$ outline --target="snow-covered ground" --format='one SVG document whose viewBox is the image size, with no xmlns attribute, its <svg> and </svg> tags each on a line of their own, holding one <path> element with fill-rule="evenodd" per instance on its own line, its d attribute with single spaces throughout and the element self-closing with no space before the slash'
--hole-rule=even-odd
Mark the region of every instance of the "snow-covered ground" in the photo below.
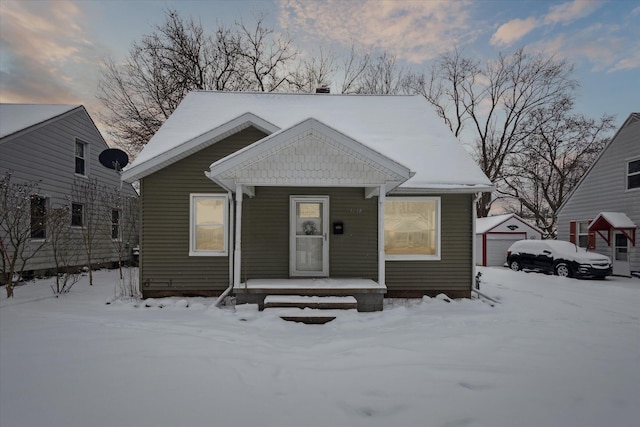
<svg viewBox="0 0 640 427">
<path fill-rule="evenodd" d="M 527 426 L 634 427 L 640 425 L 640 279 L 612 278 L 602 281 L 585 281 L 485 267 L 481 291 L 502 301 L 493 307 L 479 300 L 446 301 L 442 298 L 387 301 L 383 313 L 346 314 L 325 325 L 304 325 L 286 322 L 247 305 L 234 310 L 213 308 L 211 299 L 157 299 L 149 306 L 121 301 L 106 305 L 113 298 L 117 271 L 97 271 L 93 288 L 84 279 L 62 298 L 52 297 L 48 279 L 18 287 L 12 300 L 0 296 L 0 427 L 36 426 L 139 426 Z"/>
</svg>

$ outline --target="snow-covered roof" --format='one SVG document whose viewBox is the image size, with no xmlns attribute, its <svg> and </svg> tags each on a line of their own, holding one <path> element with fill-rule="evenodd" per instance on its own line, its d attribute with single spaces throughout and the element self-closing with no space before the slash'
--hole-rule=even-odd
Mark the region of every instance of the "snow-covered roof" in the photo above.
<svg viewBox="0 0 640 427">
<path fill-rule="evenodd" d="M 79 105 L 51 104 L 20 104 L 2 103 L 0 106 L 0 139 L 4 137 L 51 119 L 79 107 Z"/>
<path fill-rule="evenodd" d="M 601 212 L 591 223 L 589 227 L 591 229 L 597 229 L 598 225 L 602 220 L 606 221 L 611 228 L 618 229 L 635 229 L 636 225 L 625 213 L 619 212 Z"/>
<path fill-rule="evenodd" d="M 508 213 L 506 214 L 498 215 L 481 218 L 476 218 L 476 234 L 482 234 L 493 229 L 509 220 L 513 218 L 541 234 L 544 234 L 541 230 L 534 226 L 530 224 L 515 213 Z"/>
<path fill-rule="evenodd" d="M 297 94 L 197 91 L 187 95 L 178 107 L 153 137 L 123 175 L 124 180 L 133 181 L 154 172 L 183 157 L 185 151 L 193 152 L 195 143 L 205 146 L 231 130 L 231 124 L 239 127 L 238 118 L 248 116 L 261 120 L 266 124 L 260 127 L 268 133 L 285 130 L 309 118 L 313 118 L 411 170 L 416 174 L 399 187 L 404 188 L 477 191 L 489 190 L 493 185 L 424 98 L 420 96 Z"/>
</svg>

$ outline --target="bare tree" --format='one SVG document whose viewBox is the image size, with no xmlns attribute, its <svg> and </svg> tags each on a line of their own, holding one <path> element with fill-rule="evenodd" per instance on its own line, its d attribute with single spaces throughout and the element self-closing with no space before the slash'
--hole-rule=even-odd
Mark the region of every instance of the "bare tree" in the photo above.
<svg viewBox="0 0 640 427">
<path fill-rule="evenodd" d="M 56 285 L 52 287 L 54 294 L 58 295 L 69 292 L 71 288 L 79 280 L 79 275 L 77 270 L 78 258 L 77 242 L 73 239 L 71 229 L 71 210 L 68 204 L 51 208 L 47 216 L 48 241 L 51 248 L 51 252 L 55 267 L 56 275 Z"/>
<path fill-rule="evenodd" d="M 369 66 L 371 62 L 371 55 L 368 53 L 361 53 L 357 51 L 354 45 L 352 45 L 350 51 L 345 57 L 341 67 L 342 73 L 342 82 L 340 86 L 340 93 L 344 94 L 349 93 L 355 93 L 358 91 L 357 87 L 357 83 L 360 79 L 362 75 Z"/>
<path fill-rule="evenodd" d="M 555 237 L 557 228 L 556 221 L 556 213 L 569 194 L 604 147 L 609 139 L 603 135 L 613 129 L 613 116 L 604 116 L 598 120 L 588 118 L 582 115 L 571 113 L 572 105 L 556 105 L 551 111 L 541 109 L 529 117 L 529 126 L 533 129 L 532 134 L 523 143 L 521 148 L 509 158 L 504 175 L 504 187 L 499 190 L 501 194 L 517 201 L 520 206 L 520 215 L 533 219 L 538 227 L 542 229 L 548 237 Z"/>
<path fill-rule="evenodd" d="M 253 27 L 240 22 L 233 27 L 220 26 L 211 34 L 207 34 L 201 24 L 191 19 L 185 20 L 175 11 L 167 10 L 164 24 L 155 27 L 153 32 L 133 44 L 126 59 L 121 64 L 108 57 L 102 64 L 98 98 L 106 108 L 108 113 L 102 117 L 111 135 L 132 154 L 137 154 L 174 110 L 188 92 L 194 90 L 248 90 L 273 91 L 285 87 L 293 67 L 293 60 L 297 54 L 287 36 L 277 36 L 273 29 L 265 26 L 263 17 L 258 18 Z"/>
<path fill-rule="evenodd" d="M 499 54 L 497 59 L 488 61 L 484 64 L 465 57 L 457 50 L 443 55 L 435 62 L 430 76 L 418 81 L 423 85 L 415 89 L 426 96 L 457 137 L 471 141 L 477 162 L 488 177 L 499 187 L 504 186 L 504 171 L 509 160 L 537 130 L 532 124 L 532 115 L 555 110 L 555 106 L 571 103 L 579 83 L 573 78 L 573 66 L 565 60 L 560 60 L 541 54 L 530 54 L 522 48 L 510 54 Z M 478 216 L 487 216 L 493 202 L 491 194 L 485 193 L 478 204 Z M 549 120 L 553 117 L 544 117 L 542 122 Z"/>
<path fill-rule="evenodd" d="M 86 257 L 87 266 L 89 271 L 89 284 L 93 286 L 93 255 L 100 236 L 103 236 L 106 225 L 104 212 L 105 208 L 101 201 L 101 194 L 105 188 L 99 184 L 97 179 L 93 178 L 91 179 L 78 179 L 74 181 L 72 193 L 71 215 L 72 219 L 71 225 L 79 232 Z"/>
<path fill-rule="evenodd" d="M 242 67 L 247 71 L 248 89 L 264 92 L 271 92 L 283 87 L 290 77 L 289 65 L 299 53 L 294 49 L 291 39 L 285 35 L 277 36 L 272 28 L 264 27 L 264 16 L 259 16 L 254 26 L 250 27 L 241 22 L 237 24 L 241 30 L 241 38 L 240 55 L 243 59 Z"/>
<path fill-rule="evenodd" d="M 329 86 L 333 77 L 337 70 L 336 62 L 337 58 L 336 54 L 332 51 L 328 51 L 321 46 L 316 54 L 310 56 L 302 59 L 296 70 L 292 74 L 289 79 L 289 86 L 294 92 L 313 93 L 318 88 L 324 86 Z"/>
<path fill-rule="evenodd" d="M 100 193 L 100 203 L 103 207 L 102 212 L 104 216 L 103 221 L 109 224 L 109 227 L 102 227 L 101 230 L 105 236 L 106 240 L 110 241 L 118 256 L 118 263 L 120 279 L 124 278 L 122 267 L 126 260 L 131 258 L 131 242 L 135 241 L 137 233 L 138 209 L 138 198 L 123 194 L 117 187 L 112 189 L 104 188 Z"/>
<path fill-rule="evenodd" d="M 384 53 L 373 60 L 369 59 L 357 78 L 352 85 L 356 87 L 355 92 L 363 94 L 380 94 L 382 95 L 406 93 L 410 89 L 406 83 L 407 79 L 410 79 L 411 74 L 408 69 L 398 65 L 395 56 Z"/>
<path fill-rule="evenodd" d="M 20 281 L 28 261 L 35 257 L 46 243 L 46 199 L 35 197 L 38 193 L 38 183 L 31 181 L 20 183 L 12 182 L 12 176 L 11 172 L 5 172 L 0 178 L 0 249 L 2 253 L 2 272 L 6 290 L 7 298 L 12 297 L 15 284 Z"/>
</svg>

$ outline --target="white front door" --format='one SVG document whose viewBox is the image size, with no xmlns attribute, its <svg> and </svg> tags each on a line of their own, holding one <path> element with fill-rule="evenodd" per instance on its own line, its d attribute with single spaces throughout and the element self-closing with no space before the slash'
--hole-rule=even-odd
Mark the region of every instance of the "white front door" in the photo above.
<svg viewBox="0 0 640 427">
<path fill-rule="evenodd" d="M 329 268 L 328 259 L 328 228 L 329 196 L 291 196 L 290 201 L 290 276 L 328 277 Z"/>
<path fill-rule="evenodd" d="M 613 275 L 630 276 L 629 247 L 629 241 L 623 233 L 619 232 L 614 232 L 614 240 L 612 261 L 613 265 Z"/>
</svg>

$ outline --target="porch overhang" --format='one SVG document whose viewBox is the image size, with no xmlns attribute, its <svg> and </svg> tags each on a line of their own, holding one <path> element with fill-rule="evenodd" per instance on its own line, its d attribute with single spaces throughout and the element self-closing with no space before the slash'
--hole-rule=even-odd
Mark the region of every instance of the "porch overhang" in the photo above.
<svg viewBox="0 0 640 427">
<path fill-rule="evenodd" d="M 595 232 L 604 239 L 608 246 L 611 246 L 611 235 L 612 231 L 618 231 L 624 234 L 631 243 L 635 247 L 636 233 L 637 226 L 627 215 L 621 212 L 602 212 L 589 224 L 588 228 L 589 232 Z"/>
<path fill-rule="evenodd" d="M 372 197 L 379 194 L 382 185 L 387 193 L 415 175 L 407 167 L 357 141 L 314 119 L 308 119 L 288 129 L 272 134 L 253 144 L 212 164 L 205 175 L 217 184 L 229 191 L 235 191 L 240 185 L 244 193 L 252 197 L 256 186 L 356 187 L 364 187 L 365 197 Z"/>
</svg>

